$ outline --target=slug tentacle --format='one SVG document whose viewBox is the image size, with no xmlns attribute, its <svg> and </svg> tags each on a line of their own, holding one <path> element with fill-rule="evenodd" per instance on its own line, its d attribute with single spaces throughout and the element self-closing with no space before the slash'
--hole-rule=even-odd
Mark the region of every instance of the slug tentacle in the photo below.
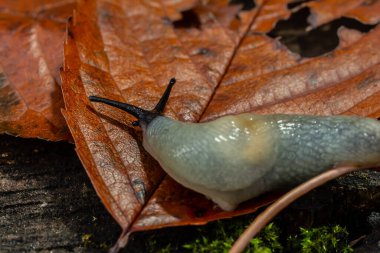
<svg viewBox="0 0 380 253">
<path fill-rule="evenodd" d="M 98 102 L 106 104 L 117 108 L 123 110 L 136 117 L 138 121 L 131 122 L 133 126 L 139 126 L 142 121 L 147 126 L 153 119 L 162 114 L 169 97 L 172 88 L 176 81 L 175 77 L 171 79 L 164 93 L 157 104 L 153 110 L 149 111 L 130 104 L 104 98 L 95 96 L 89 96 L 89 100 L 93 102 Z"/>
<path fill-rule="evenodd" d="M 150 113 L 150 112 L 143 109 L 129 104 L 116 101 L 107 99 L 105 98 L 94 96 L 89 96 L 89 100 L 93 102 L 98 102 L 106 104 L 117 108 L 125 111 L 129 113 L 139 119 L 144 118 L 146 113 L 147 114 Z"/>
<path fill-rule="evenodd" d="M 164 109 L 170 95 L 172 88 L 176 81 L 176 79 L 175 78 L 171 78 L 167 87 L 164 93 L 157 104 L 153 110 L 155 112 L 159 113 L 161 115 Z"/>
</svg>

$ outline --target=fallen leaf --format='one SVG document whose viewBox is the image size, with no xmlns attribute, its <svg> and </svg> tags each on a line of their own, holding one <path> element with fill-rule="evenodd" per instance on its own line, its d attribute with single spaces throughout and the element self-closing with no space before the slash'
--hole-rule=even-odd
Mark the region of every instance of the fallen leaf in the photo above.
<svg viewBox="0 0 380 253">
<path fill-rule="evenodd" d="M 204 197 L 180 186 L 164 173 L 156 162 L 143 150 L 141 132 L 129 125 L 135 119 L 121 111 L 99 104 L 91 104 L 86 97 L 95 95 L 129 103 L 147 109 L 153 108 L 163 92 L 170 78 L 176 77 L 177 81 L 164 115 L 183 121 L 207 121 L 224 115 L 245 112 L 276 113 L 338 114 L 342 113 L 376 117 L 380 116 L 378 66 L 380 55 L 376 47 L 379 42 L 379 26 L 367 33 L 357 33 L 347 30 L 338 32 L 345 41 L 334 51 L 318 57 L 306 58 L 291 52 L 277 40 L 267 36 L 279 20 L 289 18 L 291 13 L 287 6 L 290 1 L 278 0 L 258 2 L 254 10 L 238 11 L 224 2 L 212 1 L 205 5 L 195 1 L 184 1 L 180 4 L 169 1 L 82 1 L 69 24 L 67 39 L 64 46 L 65 62 L 64 70 L 61 74 L 63 91 L 66 108 L 64 114 L 76 144 L 77 152 L 104 204 L 123 229 L 123 234 L 116 248 L 124 245 L 130 232 L 163 227 L 190 224 L 202 224 L 212 220 L 251 212 L 276 198 L 277 194 L 270 194 L 243 204 L 235 212 L 224 212 Z"/>
<path fill-rule="evenodd" d="M 65 34 L 66 21 L 75 6 L 75 0 L 66 0 L 56 1 L 41 0 L 37 1 L 1 1 L 0 6 L 0 59 L 1 63 L 0 70 L 0 132 L 25 137 L 36 137 L 51 140 L 66 140 L 70 138 L 70 133 L 59 110 L 64 106 L 60 86 L 59 70 L 63 62 L 63 56 L 62 44 Z"/>
<path fill-rule="evenodd" d="M 380 7 L 380 2 L 376 0 L 328 0 L 323 2 L 319 1 L 310 1 L 303 4 L 299 7 L 303 7 L 308 6 L 311 10 L 311 14 L 308 19 L 311 26 L 314 28 L 331 21 L 335 19 L 343 16 L 357 19 L 363 23 L 372 24 L 377 24 L 380 20 L 380 16 L 378 15 L 378 11 Z"/>
<path fill-rule="evenodd" d="M 244 112 L 279 113 L 293 113 L 326 115 L 327 114 L 340 114 L 351 111 L 363 116 L 376 116 L 380 108 L 380 104 L 375 102 L 379 97 L 380 88 L 378 74 L 380 59 L 377 46 L 380 40 L 380 28 L 377 27 L 359 39 L 353 39 L 346 46 L 325 55 L 311 59 L 297 59 L 285 49 L 285 54 L 281 46 L 275 51 L 279 53 L 272 53 L 274 57 L 278 56 L 282 59 L 274 62 L 280 63 L 278 67 L 270 61 L 272 56 L 261 63 L 260 68 L 269 68 L 275 65 L 275 71 L 263 71 L 261 75 L 240 73 L 238 79 L 230 80 L 226 78 L 222 82 L 201 120 L 209 120 L 227 114 L 236 114 Z M 263 48 L 256 48 L 250 52 L 250 56 L 255 59 L 265 58 Z M 231 70 L 243 65 L 245 61 L 240 61 L 240 49 L 230 66 Z M 365 107 L 361 113 L 357 110 L 367 99 L 375 103 L 369 107 Z M 273 48 L 276 49 L 275 42 L 272 42 Z M 345 36 L 356 35 L 352 33 Z"/>
</svg>

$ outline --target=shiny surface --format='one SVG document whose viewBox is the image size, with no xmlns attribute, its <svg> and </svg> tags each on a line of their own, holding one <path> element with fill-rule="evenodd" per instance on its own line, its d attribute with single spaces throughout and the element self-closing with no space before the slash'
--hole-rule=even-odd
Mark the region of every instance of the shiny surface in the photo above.
<svg viewBox="0 0 380 253">
<path fill-rule="evenodd" d="M 380 164 L 380 124 L 377 120 L 356 117 L 342 116 L 326 117 L 291 115 L 264 115 L 244 114 L 224 117 L 211 122 L 200 124 L 179 122 L 163 117 L 158 117 L 150 123 L 144 133 L 144 147 L 160 164 L 169 175 L 185 186 L 208 196 L 225 209 L 233 209 L 239 203 L 268 191 L 290 186 L 304 181 L 326 170 L 338 165 L 348 165 L 366 167 Z"/>
</svg>

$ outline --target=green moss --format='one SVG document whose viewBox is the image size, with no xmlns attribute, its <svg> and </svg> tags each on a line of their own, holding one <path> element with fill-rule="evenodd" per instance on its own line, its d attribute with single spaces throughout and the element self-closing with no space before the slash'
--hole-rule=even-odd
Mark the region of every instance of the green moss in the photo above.
<svg viewBox="0 0 380 253">
<path fill-rule="evenodd" d="M 269 253 L 276 252 L 283 252 L 283 247 L 280 242 L 280 231 L 278 227 L 272 223 L 271 223 L 257 236 L 259 237 L 253 238 L 250 242 L 250 248 L 252 248 L 252 250 L 247 252 Z"/>
<path fill-rule="evenodd" d="M 163 253 L 168 253 L 172 252 L 172 247 L 170 243 L 163 247 L 159 247 L 156 240 L 154 239 L 152 239 L 148 241 L 148 246 L 147 248 L 148 252 Z"/>
<path fill-rule="evenodd" d="M 90 246 L 91 244 L 92 246 L 92 234 L 83 234 L 82 237 L 82 244 L 85 248 L 89 248 Z"/>
<path fill-rule="evenodd" d="M 96 241 L 93 234 L 87 233 L 88 234 L 83 234 L 81 240 L 82 238 L 82 246 L 87 249 L 93 248 L 94 249 L 99 249 L 105 252 L 111 247 L 111 244 L 106 242 L 102 242 L 100 243 Z"/>
<path fill-rule="evenodd" d="M 338 225 L 330 227 L 325 227 L 306 229 L 301 228 L 299 234 L 291 236 L 281 235 L 280 229 L 272 222 L 255 238 L 250 241 L 250 244 L 244 252 L 247 253 L 277 253 L 294 252 L 311 253 L 336 252 L 349 253 L 354 251 L 348 244 L 348 233 L 346 229 Z M 150 240 L 149 252 L 159 252 L 163 253 L 172 252 L 198 252 L 203 253 L 207 252 L 214 253 L 225 252 L 227 253 L 235 241 L 244 230 L 247 224 L 247 220 L 237 220 L 234 222 L 225 222 L 221 221 L 217 222 L 210 227 L 198 229 L 199 235 L 183 244 L 168 244 L 160 248 L 158 244 L 155 240 Z"/>
<path fill-rule="evenodd" d="M 110 248 L 111 248 L 112 245 L 106 242 L 102 242 L 99 246 L 99 250 L 100 249 L 104 251 L 106 251 Z"/>
<path fill-rule="evenodd" d="M 297 252 L 308 253 L 325 253 L 329 252 L 334 253 L 334 252 L 349 253 L 354 251 L 348 244 L 348 233 L 346 229 L 338 225 L 330 227 L 325 226 L 317 228 L 307 229 L 300 228 L 300 234 L 295 236 L 288 237 L 288 247 L 293 249 Z"/>
<path fill-rule="evenodd" d="M 225 226 L 219 222 L 217 228 L 215 237 L 211 239 L 207 238 L 203 236 L 190 243 L 183 245 L 183 248 L 188 250 L 190 252 L 208 252 L 212 253 L 223 252 L 227 252 L 232 246 L 237 237 L 245 230 L 245 225 L 240 222 L 234 223 L 233 225 Z M 280 231 L 272 222 L 262 231 L 258 237 L 251 240 L 249 247 L 247 248 L 245 252 L 250 253 L 269 253 L 282 252 L 283 248 L 279 241 L 279 235 Z"/>
</svg>

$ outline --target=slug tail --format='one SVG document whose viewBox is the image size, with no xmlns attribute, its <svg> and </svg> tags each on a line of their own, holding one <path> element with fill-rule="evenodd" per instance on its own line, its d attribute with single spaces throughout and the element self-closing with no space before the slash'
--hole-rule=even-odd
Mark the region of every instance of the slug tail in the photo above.
<svg viewBox="0 0 380 253">
<path fill-rule="evenodd" d="M 175 77 L 171 79 L 164 93 L 157 104 L 153 110 L 149 111 L 130 104 L 120 102 L 100 97 L 94 96 L 90 96 L 88 97 L 90 101 L 103 103 L 117 108 L 123 110 L 136 117 L 139 120 L 132 123 L 133 126 L 138 126 L 142 123 L 148 125 L 152 120 L 158 116 L 162 115 L 164 109 L 170 95 L 171 90 L 176 81 Z"/>
</svg>

